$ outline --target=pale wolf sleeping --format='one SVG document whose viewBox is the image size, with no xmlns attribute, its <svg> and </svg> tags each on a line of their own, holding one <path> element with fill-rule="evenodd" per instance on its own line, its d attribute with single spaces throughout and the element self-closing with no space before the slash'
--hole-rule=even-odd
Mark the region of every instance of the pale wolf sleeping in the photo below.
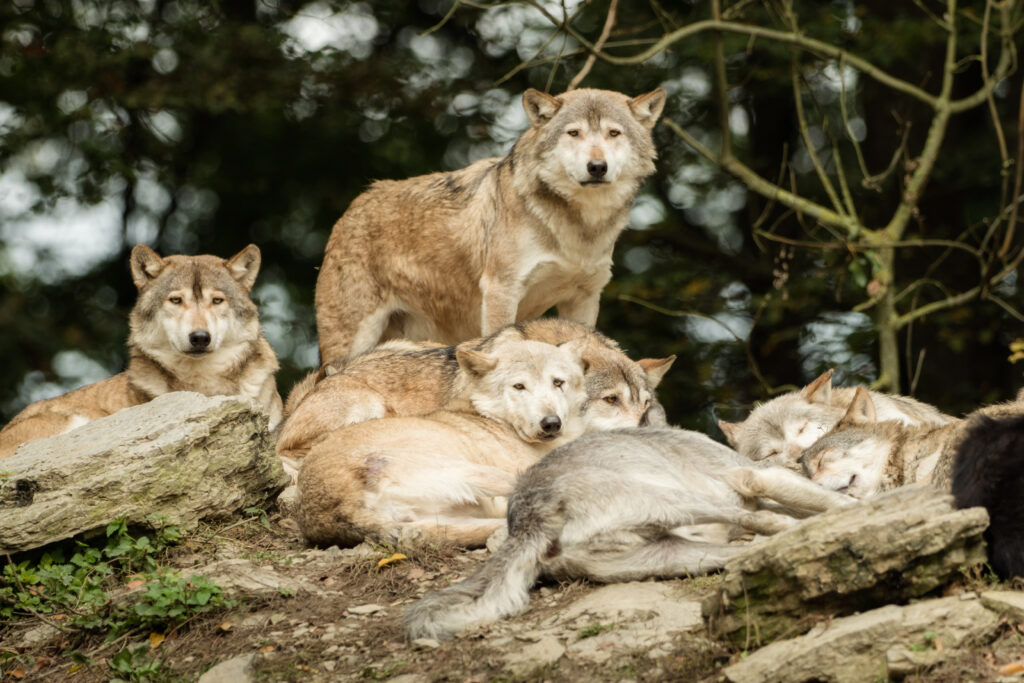
<svg viewBox="0 0 1024 683">
<path fill-rule="evenodd" d="M 656 154 L 651 133 L 667 98 L 661 88 L 634 98 L 615 92 L 582 88 L 553 97 L 532 89 L 523 94 L 523 104 L 531 124 L 506 157 L 481 160 L 461 170 L 394 181 L 378 181 L 354 201 L 332 230 L 316 285 L 315 304 L 322 362 L 350 359 L 389 339 L 433 340 L 449 344 L 492 333 L 505 324 L 536 317 L 556 305 L 559 316 L 591 325 L 596 323 L 600 293 L 610 278 L 613 245 L 628 221 L 631 205 L 642 181 L 654 171 Z"/>
<path fill-rule="evenodd" d="M 129 362 L 125 372 L 57 397 L 28 405 L 0 433 L 0 458 L 10 456 L 21 443 L 60 434 L 86 423 L 173 391 L 193 391 L 208 395 L 239 395 L 250 399 L 268 414 L 271 430 L 281 421 L 282 405 L 274 377 L 279 362 L 260 329 L 257 308 L 249 295 L 260 267 L 260 250 L 252 244 L 227 260 L 211 255 L 161 257 L 145 245 L 137 245 L 132 251 L 130 261 L 132 277 L 140 293 L 130 315 Z"/>
<path fill-rule="evenodd" d="M 558 347 L 533 340 L 506 344 L 500 357 L 462 348 L 455 355 L 468 381 L 449 409 L 423 417 L 397 417 L 372 420 L 336 430 L 313 445 L 298 476 L 299 502 L 296 518 L 306 538 L 313 543 L 353 545 L 368 537 L 393 542 L 421 538 L 452 541 L 461 545 L 482 545 L 493 531 L 504 525 L 505 497 L 511 492 L 516 476 L 552 449 L 580 435 L 585 430 L 583 370 L 580 348 L 587 340 L 575 340 Z"/>
</svg>

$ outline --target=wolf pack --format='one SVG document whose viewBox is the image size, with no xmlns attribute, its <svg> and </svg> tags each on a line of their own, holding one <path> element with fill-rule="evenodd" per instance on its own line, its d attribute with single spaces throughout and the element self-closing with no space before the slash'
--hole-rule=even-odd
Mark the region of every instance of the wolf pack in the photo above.
<svg viewBox="0 0 1024 683">
<path fill-rule="evenodd" d="M 466 627 L 521 612 L 538 577 L 580 577 L 609 582 L 712 572 L 761 537 L 789 529 L 805 517 L 908 484 L 927 484 L 953 493 L 956 505 L 987 507 L 992 522 L 987 534 L 992 567 L 1002 576 L 1024 575 L 1024 531 L 1018 509 L 1024 450 L 1024 399 L 982 408 L 959 420 L 911 398 L 833 385 L 831 369 L 803 388 L 758 405 L 742 423 L 719 422 L 728 446 L 697 432 L 670 427 L 655 391 L 676 357 L 633 359 L 612 339 L 595 330 L 601 291 L 611 278 L 612 252 L 642 181 L 656 169 L 652 131 L 667 100 L 662 89 L 637 96 L 583 88 L 554 96 L 530 89 L 522 97 L 530 125 L 505 157 L 480 160 L 463 169 L 374 184 L 356 198 L 332 230 L 314 292 L 322 364 L 294 386 L 283 404 L 275 382 L 278 360 L 262 333 L 251 292 L 261 264 L 261 251 L 251 243 L 232 257 L 160 255 L 141 243 L 131 251 L 129 266 L 139 297 L 130 315 L 127 370 L 110 378 L 28 406 L 0 431 L 0 458 L 7 458 L 24 442 L 47 438 L 174 390 L 245 397 L 267 415 L 281 462 L 291 478 L 287 508 L 309 543 L 351 545 L 370 539 L 396 544 L 438 542 L 498 548 L 474 575 L 417 601 L 404 615 L 408 637 L 446 639 Z"/>
</svg>

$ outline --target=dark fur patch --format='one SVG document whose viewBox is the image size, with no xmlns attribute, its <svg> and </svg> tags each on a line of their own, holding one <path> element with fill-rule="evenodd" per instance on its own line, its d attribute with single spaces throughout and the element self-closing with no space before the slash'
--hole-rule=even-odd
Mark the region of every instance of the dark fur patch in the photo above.
<svg viewBox="0 0 1024 683">
<path fill-rule="evenodd" d="M 1024 488 L 1024 415 L 1010 417 L 994 418 L 983 416 L 972 418 L 966 436 L 954 455 L 953 483 L 952 487 L 956 507 L 961 508 L 981 506 L 988 510 L 991 525 L 985 532 L 991 566 L 1000 577 L 1024 576 L 1024 497 L 1021 493 Z"/>
</svg>

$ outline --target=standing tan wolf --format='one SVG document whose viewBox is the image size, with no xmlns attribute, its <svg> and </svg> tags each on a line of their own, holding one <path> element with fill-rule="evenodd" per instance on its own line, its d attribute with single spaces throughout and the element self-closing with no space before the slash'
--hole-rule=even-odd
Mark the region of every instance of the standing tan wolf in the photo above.
<svg viewBox="0 0 1024 683">
<path fill-rule="evenodd" d="M 656 153 L 651 134 L 667 98 L 661 88 L 634 98 L 615 92 L 582 88 L 553 97 L 530 88 L 522 101 L 531 125 L 504 158 L 483 159 L 463 169 L 394 181 L 378 181 L 353 201 L 331 232 L 316 286 L 315 301 L 321 356 L 324 363 L 353 357 L 376 346 L 380 341 L 400 337 L 453 344 L 493 332 L 505 324 L 538 316 L 557 305 L 559 316 L 592 325 L 596 322 L 601 291 L 610 278 L 613 244 L 627 223 L 632 202 L 642 181 L 654 172 Z"/>
<path fill-rule="evenodd" d="M 90 421 L 151 400 L 157 396 L 174 391 L 192 391 L 208 395 L 240 395 L 255 401 L 269 416 L 271 429 L 281 420 L 282 406 L 274 378 L 279 363 L 260 329 L 257 308 L 249 295 L 261 265 L 260 249 L 251 244 L 228 260 L 210 255 L 161 257 L 148 247 L 140 244 L 133 248 L 130 259 L 131 274 L 140 294 L 129 318 L 129 365 L 124 372 L 57 397 L 31 404 L 18 414 L 0 433 L 0 459 L 12 455 L 19 444 L 63 433 Z"/>
<path fill-rule="evenodd" d="M 582 338 L 581 354 L 585 364 L 586 413 L 590 424 L 603 429 L 651 424 L 665 426 L 664 411 L 653 392 L 676 358 L 629 360 L 615 342 L 587 325 L 556 318 L 544 318 L 507 325 L 488 337 L 468 340 L 456 346 L 442 346 L 427 342 L 390 341 L 347 362 L 335 371 L 323 369 L 318 382 L 315 374 L 296 385 L 288 399 L 289 408 L 277 439 L 277 453 L 284 458 L 299 459 L 304 457 L 313 443 L 333 430 L 375 418 L 424 415 L 444 408 L 462 393 L 473 378 L 466 375 L 456 358 L 459 348 L 502 356 L 505 346 L 529 339 L 556 345 Z"/>
</svg>

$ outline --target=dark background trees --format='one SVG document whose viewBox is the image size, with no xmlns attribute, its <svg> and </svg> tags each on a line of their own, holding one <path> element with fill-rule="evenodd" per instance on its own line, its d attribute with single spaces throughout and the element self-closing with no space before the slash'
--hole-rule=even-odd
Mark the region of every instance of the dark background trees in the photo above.
<svg viewBox="0 0 1024 683">
<path fill-rule="evenodd" d="M 459 167 L 484 156 L 503 154 L 526 124 L 518 99 L 527 86 L 560 93 L 582 66 L 587 53 L 551 19 L 595 41 L 611 3 L 459 4 L 444 0 L 412 2 L 207 2 L 179 0 L 18 0 L 0 5 L 0 358 L 0 423 L 28 403 L 123 369 L 126 318 L 135 296 L 126 264 L 129 248 L 142 240 L 162 252 L 231 254 L 253 241 L 263 249 L 264 265 L 256 287 L 265 331 L 282 361 L 281 393 L 317 361 L 312 292 L 326 237 L 349 202 L 371 181 Z M 715 417 L 740 418 L 753 402 L 835 366 L 842 384 L 880 379 L 877 318 L 869 300 L 878 292 L 877 262 L 848 235 L 756 193 L 663 125 L 654 131 L 660 155 L 658 173 L 645 187 L 616 250 L 614 279 L 604 294 L 599 326 L 637 356 L 680 356 L 660 392 L 674 422 L 713 433 Z M 673 43 L 639 65 L 619 66 L 598 60 L 581 85 L 639 93 L 662 85 L 670 95 L 664 116 L 716 152 L 727 127 L 735 157 L 759 175 L 824 206 L 828 201 L 800 128 L 792 77 L 796 76 L 811 146 L 834 183 L 838 166 L 848 171 L 851 199 L 864 226 L 880 228 L 900 202 L 927 139 L 932 111 L 920 101 L 886 87 L 838 59 L 747 35 L 720 34 L 726 83 L 724 115 L 715 72 L 716 34 L 709 30 Z M 1020 333 L 1020 288 L 1015 267 L 995 284 L 980 286 L 986 265 L 1013 265 L 1019 238 L 1000 256 L 1012 201 L 1021 81 L 1013 59 L 985 102 L 952 118 L 903 240 L 919 240 L 894 249 L 895 289 L 922 306 L 979 286 L 979 295 L 920 317 L 898 331 L 902 390 L 956 414 L 1012 395 L 1021 383 L 1007 347 Z M 788 32 L 787 17 L 798 17 L 802 34 L 842 49 L 929 93 L 940 92 L 946 48 L 945 2 L 740 2 L 722 3 L 725 20 Z M 954 98 L 974 93 L 999 67 L 1001 29 L 1018 32 L 1022 8 L 1008 1 L 953 6 L 958 44 Z M 606 53 L 634 55 L 671 31 L 711 18 L 712 3 L 620 2 Z M 851 138 L 858 140 L 866 170 L 885 176 L 864 184 Z"/>
</svg>

